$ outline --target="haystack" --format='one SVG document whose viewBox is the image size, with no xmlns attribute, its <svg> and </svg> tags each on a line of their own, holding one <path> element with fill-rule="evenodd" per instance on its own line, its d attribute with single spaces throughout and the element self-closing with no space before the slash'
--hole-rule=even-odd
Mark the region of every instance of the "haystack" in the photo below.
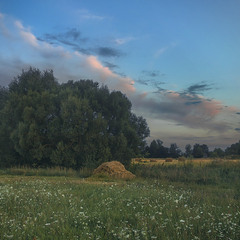
<svg viewBox="0 0 240 240">
<path fill-rule="evenodd" d="M 102 175 L 109 176 L 114 178 L 127 179 L 131 179 L 135 178 L 135 175 L 125 169 L 124 165 L 117 161 L 113 161 L 109 162 L 106 162 L 100 165 L 99 167 L 94 170 L 93 175 Z"/>
</svg>

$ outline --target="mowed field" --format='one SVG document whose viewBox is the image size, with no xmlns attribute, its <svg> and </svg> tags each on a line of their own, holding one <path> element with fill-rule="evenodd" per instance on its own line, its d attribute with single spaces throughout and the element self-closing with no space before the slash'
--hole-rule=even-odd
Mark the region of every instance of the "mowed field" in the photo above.
<svg viewBox="0 0 240 240">
<path fill-rule="evenodd" d="M 12 171 L 2 171 L 0 177 L 0 239 L 107 239 L 180 239 L 184 240 L 193 239 L 236 239 L 240 239 L 240 191 L 239 187 L 240 169 L 239 162 L 213 163 L 195 166 L 187 163 L 172 164 L 172 162 L 157 165 L 145 164 L 133 164 L 132 171 L 137 175 L 136 179 L 131 181 L 115 180 L 107 178 L 85 178 L 73 176 L 59 172 L 59 177 L 47 176 L 46 171 L 44 176 L 25 176 L 34 175 L 34 171 L 23 169 L 17 173 L 16 169 Z M 213 176 L 214 181 L 194 181 L 200 179 L 207 179 L 210 172 Z M 147 176 L 143 177 L 143 169 L 149 172 Z M 166 177 L 167 173 L 175 177 L 170 178 Z M 198 174 L 197 177 L 191 177 L 193 173 Z M 150 175 L 150 171 L 158 173 Z M 163 171 L 166 175 L 162 175 Z"/>
</svg>

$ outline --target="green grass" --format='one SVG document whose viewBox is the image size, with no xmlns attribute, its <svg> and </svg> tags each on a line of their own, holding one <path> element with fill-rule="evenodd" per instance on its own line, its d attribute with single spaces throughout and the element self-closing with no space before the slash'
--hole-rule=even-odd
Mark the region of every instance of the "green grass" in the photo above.
<svg viewBox="0 0 240 240">
<path fill-rule="evenodd" d="M 88 168 L 83 168 L 79 170 L 75 170 L 71 169 L 57 167 L 51 168 L 31 168 L 23 166 L 21 167 L 15 167 L 3 169 L 0 170 L 0 175 L 12 175 L 31 176 L 56 176 L 75 177 L 79 177 L 84 178 L 88 177 L 92 175 L 93 170 Z"/>
<path fill-rule="evenodd" d="M 182 182 L 187 184 L 210 185 L 221 185 L 227 187 L 231 187 L 236 185 L 240 183 L 240 161 L 232 162 L 234 161 L 212 161 L 206 164 L 200 162 L 190 161 L 186 163 L 183 162 L 172 164 L 135 164 L 132 165 L 130 170 L 139 177 L 150 179 L 166 180 L 172 182 Z"/>
<path fill-rule="evenodd" d="M 144 180 L 103 182 L 71 177 L 50 177 L 2 175 L 0 179 L 0 239 L 47 239 L 104 239 L 108 240 L 115 239 L 175 239 L 179 240 L 198 239 L 210 240 L 219 239 L 240 239 L 240 201 L 235 196 L 234 187 L 226 188 L 221 186 L 211 185 L 185 184 L 181 182 L 171 182 L 163 180 Z"/>
</svg>

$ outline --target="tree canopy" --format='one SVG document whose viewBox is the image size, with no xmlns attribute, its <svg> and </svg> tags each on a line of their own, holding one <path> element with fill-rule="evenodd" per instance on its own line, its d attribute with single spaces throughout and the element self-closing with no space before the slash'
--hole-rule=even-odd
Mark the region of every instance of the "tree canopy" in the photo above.
<svg viewBox="0 0 240 240">
<path fill-rule="evenodd" d="M 131 158 L 137 156 L 143 152 L 146 146 L 145 139 L 149 136 L 150 132 L 145 119 L 137 116 L 131 110 L 131 103 L 125 95 L 118 91 L 114 91 L 110 92 L 108 88 L 90 80 L 69 81 L 60 85 L 56 80 L 51 70 L 41 71 L 37 69 L 31 68 L 28 71 L 24 71 L 11 82 L 7 88 L 0 88 L 0 166 L 20 165 L 35 166 L 55 166 L 70 167 L 78 169 L 84 166 L 94 167 L 105 161 L 116 160 L 128 166 Z"/>
</svg>

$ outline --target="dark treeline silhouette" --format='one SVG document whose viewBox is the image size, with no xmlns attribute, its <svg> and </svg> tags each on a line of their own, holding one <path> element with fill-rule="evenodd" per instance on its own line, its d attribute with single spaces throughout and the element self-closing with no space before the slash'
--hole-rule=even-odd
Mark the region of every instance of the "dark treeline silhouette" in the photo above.
<svg viewBox="0 0 240 240">
<path fill-rule="evenodd" d="M 17 165 L 36 167 L 41 166 L 54 166 L 69 167 L 77 169 L 85 166 L 90 167 L 95 167 L 104 161 L 117 160 L 128 166 L 132 157 L 140 156 L 144 153 L 146 145 L 145 139 L 149 136 L 150 132 L 145 119 L 137 116 L 131 112 L 131 103 L 125 95 L 118 91 L 114 91 L 110 92 L 108 88 L 90 80 L 70 81 L 66 83 L 60 84 L 56 81 L 52 71 L 41 71 L 37 69 L 31 68 L 14 79 L 7 88 L 0 87 L 0 167 L 7 167 Z"/>
<path fill-rule="evenodd" d="M 216 148 L 212 151 L 209 151 L 208 145 L 204 144 L 194 144 L 193 147 L 189 144 L 188 143 L 185 147 L 185 152 L 181 151 L 181 150 L 177 145 L 176 143 L 171 144 L 169 148 L 163 146 L 163 142 L 161 140 L 157 139 L 152 141 L 149 146 L 146 147 L 145 151 L 145 155 L 146 157 L 155 158 L 167 158 L 165 157 L 177 158 L 183 156 L 189 158 L 204 158 L 208 157 L 215 158 L 224 158 L 222 157 L 235 158 L 240 157 L 240 140 L 238 143 L 232 144 L 229 148 L 228 146 L 224 152 L 224 150 L 220 148 Z"/>
</svg>

